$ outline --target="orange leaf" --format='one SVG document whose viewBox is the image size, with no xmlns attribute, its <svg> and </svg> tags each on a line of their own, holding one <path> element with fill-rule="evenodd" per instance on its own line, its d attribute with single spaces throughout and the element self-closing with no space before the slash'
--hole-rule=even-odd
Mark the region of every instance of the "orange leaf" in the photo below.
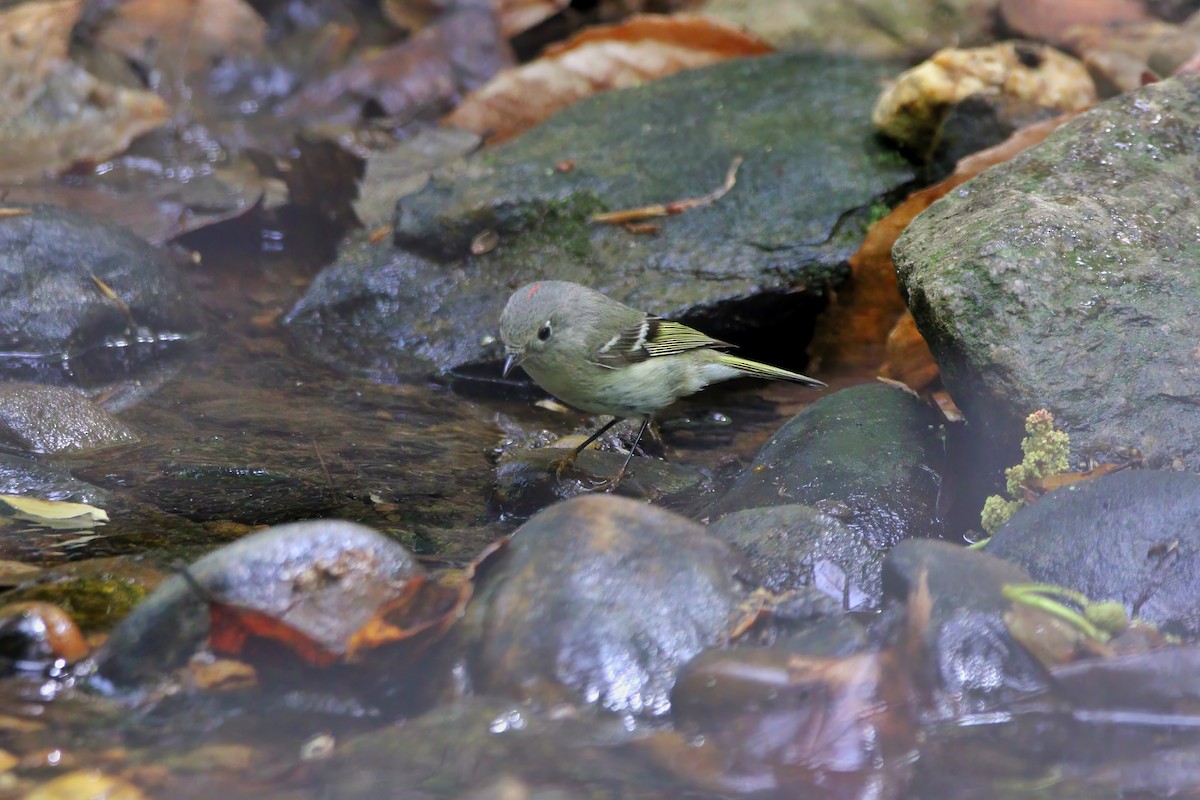
<svg viewBox="0 0 1200 800">
<path fill-rule="evenodd" d="M 542 122 L 551 115 L 592 94 L 605 90 L 629 87 L 682 70 L 696 68 L 732 58 L 762 55 L 773 51 L 769 44 L 732 25 L 697 15 L 658 16 L 642 14 L 618 25 L 590 27 L 566 42 L 549 49 L 536 61 L 504 71 L 466 97 L 456 110 L 444 118 L 442 123 L 486 135 L 490 143 L 510 138 Z"/>
<path fill-rule="evenodd" d="M 310 665 L 318 667 L 328 667 L 341 660 L 338 654 L 331 652 L 306 634 L 286 623 L 261 611 L 224 603 L 209 599 L 210 623 L 209 645 L 215 654 L 241 657 L 268 643 L 278 646 Z"/>
</svg>

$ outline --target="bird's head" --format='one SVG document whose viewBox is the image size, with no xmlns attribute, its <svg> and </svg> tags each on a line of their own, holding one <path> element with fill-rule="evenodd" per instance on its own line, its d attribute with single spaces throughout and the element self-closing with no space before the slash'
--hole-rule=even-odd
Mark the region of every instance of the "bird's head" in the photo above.
<svg viewBox="0 0 1200 800">
<path fill-rule="evenodd" d="M 553 281 L 543 281 L 526 285 L 514 292 L 509 299 L 500 319 L 500 334 L 506 350 L 506 359 L 503 372 L 505 376 L 515 367 L 527 360 L 536 360 L 553 352 L 557 335 L 565 323 L 561 310 L 563 306 L 561 284 Z"/>
</svg>

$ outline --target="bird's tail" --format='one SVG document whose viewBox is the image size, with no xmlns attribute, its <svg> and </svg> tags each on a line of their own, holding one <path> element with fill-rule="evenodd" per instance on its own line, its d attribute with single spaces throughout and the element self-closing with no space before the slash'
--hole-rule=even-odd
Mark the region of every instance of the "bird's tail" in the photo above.
<svg viewBox="0 0 1200 800">
<path fill-rule="evenodd" d="M 786 380 L 796 382 L 814 388 L 826 387 L 825 383 L 794 372 L 746 359 L 727 353 L 720 353 L 716 363 L 733 369 L 744 375 L 775 380 Z"/>
</svg>

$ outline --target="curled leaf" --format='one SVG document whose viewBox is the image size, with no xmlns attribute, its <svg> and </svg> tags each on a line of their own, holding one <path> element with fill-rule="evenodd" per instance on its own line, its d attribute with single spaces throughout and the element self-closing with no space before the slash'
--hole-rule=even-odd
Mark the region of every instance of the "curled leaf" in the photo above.
<svg viewBox="0 0 1200 800">
<path fill-rule="evenodd" d="M 488 136 L 489 143 L 511 138 L 587 96 L 602 91 L 633 86 L 686 69 L 692 69 L 732 58 L 763 55 L 773 51 L 769 44 L 735 26 L 699 15 L 654 16 L 636 16 L 618 25 L 592 27 L 548 51 L 534 62 L 506 70 L 469 95 L 442 123 Z"/>
</svg>

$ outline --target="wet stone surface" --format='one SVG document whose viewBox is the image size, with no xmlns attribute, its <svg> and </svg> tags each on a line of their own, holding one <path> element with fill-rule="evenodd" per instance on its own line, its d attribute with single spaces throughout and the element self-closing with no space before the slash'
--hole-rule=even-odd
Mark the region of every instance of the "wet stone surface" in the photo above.
<svg viewBox="0 0 1200 800">
<path fill-rule="evenodd" d="M 0 350 L 9 355 L 0 360 L 0 372 L 9 377 L 35 377 L 40 381 L 88 385 L 117 366 L 118 371 L 137 371 L 156 361 L 202 331 L 205 324 L 178 269 L 166 255 L 125 230 L 80 213 L 39 205 L 29 207 L 29 214 L 0 218 Z M 98 281 L 117 295 L 117 300 L 108 297 Z"/>
<path fill-rule="evenodd" d="M 1195 523 L 1200 514 L 1200 475 L 1167 471 L 1133 470 L 1104 476 L 1055 491 L 1022 509 L 999 530 L 988 547 L 989 553 L 1021 565 L 1035 580 L 1074 589 L 1094 600 L 1120 600 L 1129 613 L 1169 632 L 1191 637 L 1200 633 L 1200 600 L 1196 576 L 1200 573 L 1200 541 Z"/>
<path fill-rule="evenodd" d="M 944 449 L 934 412 L 916 397 L 892 387 L 876 383 L 835 392 L 810 405 L 776 432 L 734 483 L 714 504 L 706 516 L 713 518 L 743 509 L 800 503 L 813 506 L 836 518 L 875 548 L 884 549 L 905 538 L 937 536 L 943 531 L 938 502 L 942 496 Z"/>
<path fill-rule="evenodd" d="M 15 381 L 0 383 L 0 442 L 17 447 L 28 453 L 52 454 L 85 452 L 136 443 L 140 438 L 131 428 L 77 392 L 66 388 Z"/>
<path fill-rule="evenodd" d="M 738 576 L 748 570 L 744 561 L 701 526 L 676 515 L 630 499 L 594 494 L 560 503 L 535 516 L 515 533 L 494 572 L 485 575 L 460 627 L 473 682 L 480 691 L 507 694 L 545 706 L 561 702 L 591 704 L 625 715 L 663 716 L 670 708 L 669 694 L 677 668 L 705 647 L 721 642 L 730 632 L 737 604 L 745 594 Z"/>
<path fill-rule="evenodd" d="M 1150 85 L 1107 102 L 1069 122 L 1043 142 L 955 190 L 918 217 L 897 242 L 893 253 L 902 288 L 919 328 L 932 349 L 946 385 L 969 420 L 970 449 L 1001 467 L 1020 442 L 1025 416 L 1044 407 L 1070 435 L 1074 467 L 1092 460 L 1120 462 L 1139 450 L 1152 468 L 1200 468 L 1200 429 L 1193 424 L 1195 398 L 1200 392 L 1200 371 L 1194 344 L 1200 337 L 1195 301 L 1200 285 L 1194 266 L 1200 196 L 1195 179 L 1200 152 L 1194 133 L 1200 121 L 1200 76 L 1192 74 Z"/>
<path fill-rule="evenodd" d="M 880 575 L 884 555 L 868 543 L 861 534 L 835 519 L 809 506 L 789 504 L 763 508 L 746 509 L 722 516 L 707 527 L 711 533 L 729 542 L 747 557 L 764 587 L 776 592 L 812 587 L 826 595 L 847 610 L 860 610 L 878 606 L 881 599 Z"/>
<path fill-rule="evenodd" d="M 923 632 L 924 641 L 919 643 L 930 670 L 936 675 L 940 701 L 950 714 L 988 709 L 1046 688 L 1047 673 L 1028 651 L 1010 633 L 1004 617 L 1013 605 L 1002 593 L 1005 586 L 1031 583 L 1030 577 L 1016 565 L 992 555 L 943 542 L 911 540 L 898 544 L 889 554 L 884 564 L 883 583 L 885 598 L 894 610 L 915 602 L 913 596 L 927 594 L 931 602 L 928 626 Z"/>
</svg>

